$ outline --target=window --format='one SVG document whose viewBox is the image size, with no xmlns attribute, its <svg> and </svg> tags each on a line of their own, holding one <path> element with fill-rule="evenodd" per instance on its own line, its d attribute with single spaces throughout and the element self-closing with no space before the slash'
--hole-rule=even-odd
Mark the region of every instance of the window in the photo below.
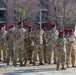
<svg viewBox="0 0 76 75">
<path fill-rule="evenodd" d="M 4 11 L 0 11 L 0 18 L 3 18 L 4 16 Z"/>
<path fill-rule="evenodd" d="M 5 3 L 1 1 L 0 2 L 0 6 L 1 8 L 6 7 Z"/>
</svg>

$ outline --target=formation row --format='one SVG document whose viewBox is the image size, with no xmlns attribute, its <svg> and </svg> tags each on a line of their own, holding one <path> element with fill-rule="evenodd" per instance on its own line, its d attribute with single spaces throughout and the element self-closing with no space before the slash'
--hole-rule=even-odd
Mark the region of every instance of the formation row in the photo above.
<svg viewBox="0 0 76 75">
<path fill-rule="evenodd" d="M 3 24 L 1 28 L 0 35 L 0 61 L 2 61 L 1 57 L 2 59 L 1 51 L 3 51 L 3 61 L 5 64 L 6 62 L 8 66 L 11 59 L 12 62 L 13 60 L 13 65 L 16 66 L 17 66 L 17 61 L 19 61 L 21 67 L 22 66 L 26 66 L 27 64 L 28 59 L 30 61 L 29 63 L 34 65 L 34 66 L 36 65 L 36 61 L 38 61 L 39 63 L 39 65 L 44 65 L 44 63 L 46 63 L 51 64 L 52 58 L 53 57 L 54 64 L 58 65 L 57 66 L 57 70 L 59 70 L 60 62 L 63 70 L 67 69 L 66 68 L 65 66 L 66 64 L 69 69 L 70 65 L 71 62 L 73 68 L 74 66 L 75 68 L 75 42 L 76 40 L 74 36 L 73 31 L 72 29 L 66 29 L 64 32 L 56 29 L 56 25 L 54 24 L 53 24 L 51 29 L 48 32 L 47 28 L 44 28 L 42 29 L 40 24 L 36 24 L 36 30 L 31 31 L 31 26 L 26 26 L 26 28 L 23 28 L 23 24 L 24 23 L 20 22 L 18 24 L 18 30 L 15 30 L 15 29 L 14 25 L 9 26 L 9 30 L 7 31 L 5 30 L 6 26 L 6 25 Z M 37 57 L 38 55 L 38 59 Z M 39 57 L 39 61 L 38 60 Z"/>
</svg>

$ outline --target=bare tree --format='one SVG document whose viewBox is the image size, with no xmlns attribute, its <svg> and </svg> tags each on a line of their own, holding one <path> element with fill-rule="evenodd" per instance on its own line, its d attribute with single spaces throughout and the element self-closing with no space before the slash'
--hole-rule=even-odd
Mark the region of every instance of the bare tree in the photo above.
<svg viewBox="0 0 76 75">
<path fill-rule="evenodd" d="M 57 24 L 57 26 L 58 24 L 60 28 L 61 21 L 62 21 L 63 29 L 66 27 L 72 27 L 70 26 L 75 25 L 76 17 L 75 12 L 76 14 L 76 7 L 75 9 L 76 5 L 76 2 L 74 0 L 70 1 L 72 0 L 50 0 L 51 4 L 52 4 L 53 10 L 49 9 L 51 10 L 51 13 L 53 16 L 51 20 Z M 61 20 L 61 19 L 62 19 L 62 20 Z"/>
</svg>

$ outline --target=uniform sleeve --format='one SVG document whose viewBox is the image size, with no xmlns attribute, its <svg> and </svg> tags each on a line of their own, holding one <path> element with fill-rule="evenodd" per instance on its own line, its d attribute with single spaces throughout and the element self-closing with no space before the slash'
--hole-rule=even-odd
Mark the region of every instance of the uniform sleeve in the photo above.
<svg viewBox="0 0 76 75">
<path fill-rule="evenodd" d="M 34 32 L 33 31 L 29 33 L 31 34 L 29 35 L 31 40 L 34 40 Z"/>
<path fill-rule="evenodd" d="M 55 42 L 55 44 L 58 48 L 59 41 L 58 38 Z"/>
</svg>

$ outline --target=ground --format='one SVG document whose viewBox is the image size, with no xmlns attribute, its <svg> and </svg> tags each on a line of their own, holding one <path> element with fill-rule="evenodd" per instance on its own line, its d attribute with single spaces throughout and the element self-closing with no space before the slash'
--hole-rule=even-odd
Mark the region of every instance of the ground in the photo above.
<svg viewBox="0 0 76 75">
<path fill-rule="evenodd" d="M 66 70 L 61 70 L 61 68 L 58 72 L 56 69 L 56 65 L 52 64 L 50 65 L 46 64 L 42 66 L 37 65 L 37 66 L 28 65 L 27 63 L 27 66 L 23 67 L 18 67 L 20 66 L 14 67 L 13 67 L 11 63 L 8 67 L 6 64 L 0 63 L 0 75 L 76 75 L 76 68 L 69 68 Z"/>
<path fill-rule="evenodd" d="M 0 75 L 76 75 L 76 68 L 68 68 L 65 70 L 63 70 L 59 69 L 61 70 L 56 70 L 56 65 L 55 64 L 49 64 L 51 65 L 47 64 L 40 66 L 38 65 L 38 61 L 37 64 L 36 66 L 32 66 L 32 63 L 30 66 L 27 62 L 27 65 L 23 67 L 18 67 L 20 66 L 14 67 L 11 62 L 9 66 L 5 65 L 7 64 L 5 63 L 0 62 Z M 53 61 L 51 62 L 53 63 Z M 75 53 L 76 53 L 76 52 L 75 51 Z M 76 64 L 76 61 L 75 62 Z M 71 65 L 70 64 L 70 66 L 71 66 Z"/>
</svg>

